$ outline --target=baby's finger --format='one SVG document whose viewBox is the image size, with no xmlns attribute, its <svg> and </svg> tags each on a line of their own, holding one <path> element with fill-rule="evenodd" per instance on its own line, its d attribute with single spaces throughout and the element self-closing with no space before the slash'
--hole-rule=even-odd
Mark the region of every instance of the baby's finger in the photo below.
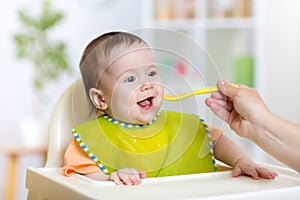
<svg viewBox="0 0 300 200">
<path fill-rule="evenodd" d="M 136 185 L 140 183 L 139 173 L 136 171 L 132 169 L 129 169 L 125 168 L 127 169 L 122 169 L 117 172 L 118 175 L 122 182 L 127 185 Z"/>
<path fill-rule="evenodd" d="M 242 173 L 241 169 L 239 168 L 241 167 L 234 167 L 232 174 L 232 177 L 237 177 L 241 175 Z"/>
<path fill-rule="evenodd" d="M 117 174 L 118 173 L 113 172 L 115 173 L 113 173 L 109 176 L 109 180 L 114 181 L 116 185 L 120 185 L 121 183 L 121 181 Z"/>
<path fill-rule="evenodd" d="M 144 172 L 139 172 L 139 175 L 141 179 L 146 178 L 146 173 Z"/>
<path fill-rule="evenodd" d="M 268 179 L 273 179 L 277 176 L 279 175 L 275 172 L 271 170 L 269 170 L 265 168 L 261 167 L 262 168 L 258 168 L 257 171 L 257 172 L 261 178 Z"/>
<path fill-rule="evenodd" d="M 129 177 L 129 178 L 131 181 L 133 185 L 137 185 L 141 184 L 141 180 L 139 175 L 137 174 L 138 175 L 130 176 Z"/>
<path fill-rule="evenodd" d="M 129 185 L 133 185 L 133 182 L 131 178 L 127 175 L 123 175 L 119 176 L 120 180 L 124 183 L 122 184 Z"/>
<path fill-rule="evenodd" d="M 247 171 L 247 169 L 243 172 L 246 174 L 252 177 L 253 179 L 258 180 L 260 177 L 258 173 L 255 169 L 248 169 Z"/>
<path fill-rule="evenodd" d="M 130 176 L 129 176 L 132 181 L 134 185 L 138 185 L 141 184 L 141 179 L 142 179 L 146 177 L 146 173 L 144 172 L 135 172 L 137 173 L 134 173 Z"/>
</svg>

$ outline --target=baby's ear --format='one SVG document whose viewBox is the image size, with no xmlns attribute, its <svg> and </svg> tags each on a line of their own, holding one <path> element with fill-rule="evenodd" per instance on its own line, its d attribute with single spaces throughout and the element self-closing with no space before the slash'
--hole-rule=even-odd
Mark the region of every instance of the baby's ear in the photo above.
<svg viewBox="0 0 300 200">
<path fill-rule="evenodd" d="M 91 88 L 89 91 L 89 95 L 91 100 L 92 101 L 94 106 L 98 109 L 102 110 L 106 110 L 108 106 L 105 101 L 103 94 L 104 93 L 100 90 L 95 88 Z"/>
</svg>

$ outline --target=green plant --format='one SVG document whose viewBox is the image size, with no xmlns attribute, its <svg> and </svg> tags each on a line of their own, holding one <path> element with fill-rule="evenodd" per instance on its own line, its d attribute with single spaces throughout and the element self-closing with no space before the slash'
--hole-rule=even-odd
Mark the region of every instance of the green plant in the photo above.
<svg viewBox="0 0 300 200">
<path fill-rule="evenodd" d="M 22 27 L 20 32 L 16 33 L 14 36 L 14 41 L 16 45 L 17 54 L 17 58 L 22 59 L 27 59 L 33 64 L 34 68 L 34 73 L 33 84 L 35 88 L 40 94 L 46 83 L 57 80 L 62 73 L 71 72 L 71 69 L 68 63 L 65 43 L 61 41 L 53 41 L 49 39 L 50 30 L 54 28 L 63 18 L 64 16 L 62 12 L 58 12 L 54 10 L 49 0 L 45 0 L 43 3 L 43 7 L 41 13 L 37 16 L 33 17 L 27 14 L 26 10 L 20 10 L 18 14 Z"/>
</svg>

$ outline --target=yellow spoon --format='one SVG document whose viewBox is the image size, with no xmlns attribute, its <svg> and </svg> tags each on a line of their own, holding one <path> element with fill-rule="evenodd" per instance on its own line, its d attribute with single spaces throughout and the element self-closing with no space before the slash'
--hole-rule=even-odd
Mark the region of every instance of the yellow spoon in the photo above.
<svg viewBox="0 0 300 200">
<path fill-rule="evenodd" d="M 183 94 L 168 95 L 168 94 L 163 96 L 164 99 L 170 101 L 176 101 L 181 100 L 188 97 L 195 95 L 210 93 L 219 91 L 218 87 L 216 86 L 210 86 L 212 87 L 208 87 L 196 90 L 195 91 Z"/>
</svg>

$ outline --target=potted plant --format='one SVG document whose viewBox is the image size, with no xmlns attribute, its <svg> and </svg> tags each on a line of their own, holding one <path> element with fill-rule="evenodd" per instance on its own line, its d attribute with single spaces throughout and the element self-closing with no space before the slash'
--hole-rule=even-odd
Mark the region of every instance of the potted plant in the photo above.
<svg viewBox="0 0 300 200">
<path fill-rule="evenodd" d="M 53 8 L 49 0 L 45 0 L 42 5 L 42 9 L 39 15 L 33 17 L 28 14 L 28 10 L 20 10 L 18 13 L 19 19 L 22 27 L 20 31 L 14 35 L 14 42 L 16 46 L 16 55 L 18 59 L 26 59 L 31 63 L 34 69 L 34 73 L 32 83 L 36 95 L 35 96 L 37 102 L 34 107 L 34 112 L 35 118 L 43 118 L 42 103 L 44 94 L 43 90 L 48 83 L 57 81 L 62 74 L 71 72 L 71 69 L 68 63 L 66 48 L 65 42 L 59 41 L 54 41 L 50 39 L 51 30 L 61 22 L 64 16 L 62 12 L 56 11 Z M 37 126 L 29 125 L 28 124 L 24 126 L 29 126 L 33 129 L 37 129 Z M 31 132 L 35 132 L 32 129 Z"/>
</svg>

